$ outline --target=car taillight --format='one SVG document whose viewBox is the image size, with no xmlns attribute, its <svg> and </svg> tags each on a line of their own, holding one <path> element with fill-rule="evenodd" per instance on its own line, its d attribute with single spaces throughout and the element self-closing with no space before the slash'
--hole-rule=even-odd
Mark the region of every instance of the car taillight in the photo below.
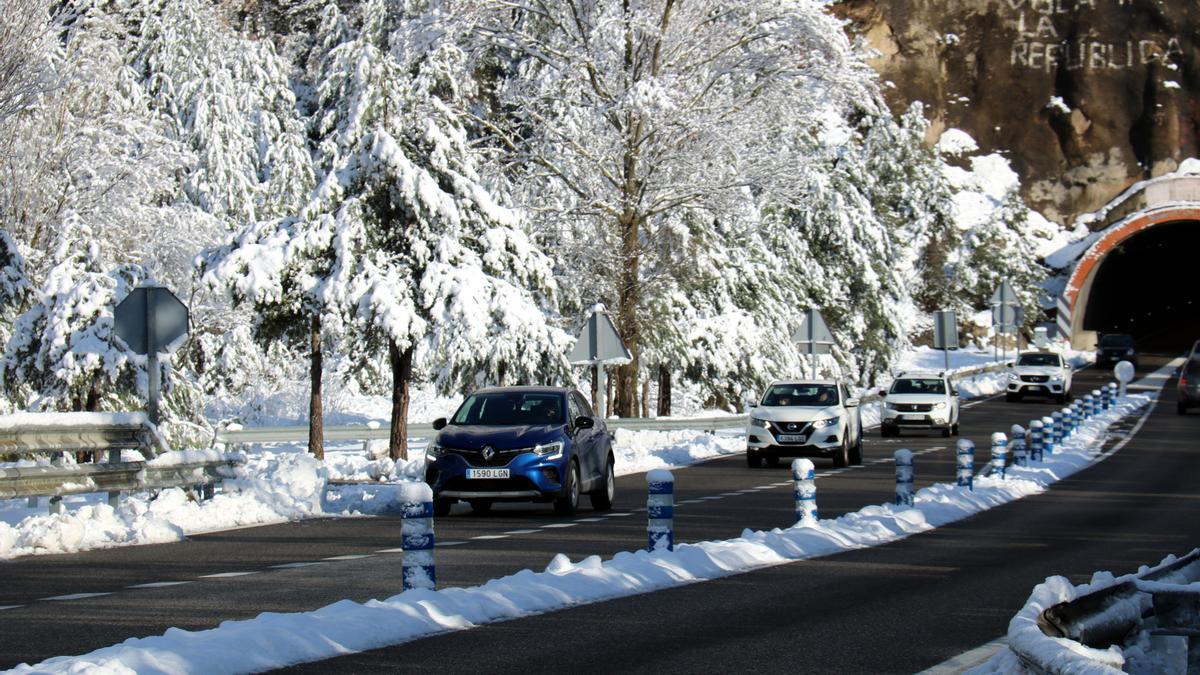
<svg viewBox="0 0 1200 675">
<path fill-rule="evenodd" d="M 1179 380 L 1179 387 L 1187 387 L 1187 380 L 1186 373 L 1181 373 Z"/>
</svg>

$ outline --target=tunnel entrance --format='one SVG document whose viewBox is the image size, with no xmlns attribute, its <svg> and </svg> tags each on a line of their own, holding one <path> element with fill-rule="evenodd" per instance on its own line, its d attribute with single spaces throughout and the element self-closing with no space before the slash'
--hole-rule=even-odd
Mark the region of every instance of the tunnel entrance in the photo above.
<svg viewBox="0 0 1200 675">
<path fill-rule="evenodd" d="M 1123 241 L 1105 256 L 1098 269 L 1088 298 L 1082 326 L 1086 330 L 1127 333 L 1135 338 L 1140 352 L 1180 353 L 1200 337 L 1200 221 L 1177 221 L 1148 228 Z"/>
</svg>

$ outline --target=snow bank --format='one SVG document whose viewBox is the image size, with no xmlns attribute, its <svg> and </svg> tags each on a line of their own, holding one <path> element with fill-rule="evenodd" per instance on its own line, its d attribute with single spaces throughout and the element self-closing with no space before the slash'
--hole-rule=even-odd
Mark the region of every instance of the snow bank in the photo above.
<svg viewBox="0 0 1200 675">
<path fill-rule="evenodd" d="M 265 670 L 396 644 L 438 633 L 731 575 L 768 566 L 892 542 L 1044 490 L 1048 485 L 1092 463 L 1107 426 L 1149 403 L 1147 395 L 1119 398 L 1116 407 L 1084 423 L 1062 448 L 1037 467 L 1012 467 L 1008 479 L 979 477 L 972 492 L 943 483 L 917 491 L 914 507 L 883 504 L 810 525 L 756 532 L 747 530 L 737 539 L 680 545 L 672 552 L 623 552 L 606 561 L 594 555 L 574 563 L 559 553 L 541 573 L 527 570 L 471 588 L 450 588 L 439 591 L 411 590 L 381 601 L 361 603 L 342 601 L 311 612 L 292 614 L 265 613 L 251 620 L 225 622 L 216 628 L 196 632 L 172 629 L 160 636 L 133 639 L 77 657 L 56 657 L 31 667 L 22 664 L 14 672 L 98 673 L 239 672 Z M 1045 601 L 1063 593 L 1055 589 Z"/>
</svg>

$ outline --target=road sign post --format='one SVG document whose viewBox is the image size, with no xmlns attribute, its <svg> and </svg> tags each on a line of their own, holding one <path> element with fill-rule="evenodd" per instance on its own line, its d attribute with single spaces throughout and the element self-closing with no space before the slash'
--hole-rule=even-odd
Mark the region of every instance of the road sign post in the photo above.
<svg viewBox="0 0 1200 675">
<path fill-rule="evenodd" d="M 607 364 L 622 364 L 629 363 L 633 357 L 624 344 L 602 304 L 595 304 L 592 309 L 567 360 L 574 365 L 587 365 L 596 367 L 597 398 L 595 402 L 597 416 L 606 418 L 607 374 L 604 367 Z"/>
<path fill-rule="evenodd" d="M 161 383 L 158 354 L 173 347 L 175 342 L 188 333 L 188 308 L 168 288 L 155 286 L 141 286 L 132 290 L 116 307 L 114 313 L 114 334 L 119 338 L 135 353 L 147 356 L 148 394 L 147 411 L 151 422 L 156 425 L 160 422 L 159 403 Z"/>
<path fill-rule="evenodd" d="M 835 341 L 829 329 L 819 311 L 815 309 L 810 309 L 805 311 L 798 328 L 793 334 L 792 339 L 808 354 L 812 378 L 816 379 L 816 357 L 820 355 L 831 354 Z"/>
<path fill-rule="evenodd" d="M 1019 300 L 1009 282 L 1006 278 L 1000 282 L 991 299 L 993 322 L 995 338 L 994 347 L 994 355 L 1002 335 L 1017 334 L 1019 347 L 1019 327 L 1023 322 L 1023 311 L 1020 306 Z M 1007 344 L 1005 342 L 1003 348 L 1005 360 L 1007 357 Z"/>
<path fill-rule="evenodd" d="M 950 371 L 948 350 L 958 348 L 958 335 L 955 310 L 937 310 L 934 315 L 934 348 L 944 350 L 945 371 Z"/>
</svg>

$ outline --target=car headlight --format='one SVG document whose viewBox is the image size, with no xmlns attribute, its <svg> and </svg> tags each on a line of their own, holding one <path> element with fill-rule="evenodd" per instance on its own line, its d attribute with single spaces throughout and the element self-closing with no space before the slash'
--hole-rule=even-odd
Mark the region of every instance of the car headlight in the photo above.
<svg viewBox="0 0 1200 675">
<path fill-rule="evenodd" d="M 891 410 L 897 410 L 897 405 L 894 403 L 889 401 L 885 401 L 884 405 L 885 405 L 886 409 Z"/>
<path fill-rule="evenodd" d="M 1009 381 L 1018 381 L 1020 378 L 1019 374 L 1013 372 L 1009 372 L 1011 373 L 1008 373 L 1008 377 Z"/>
<path fill-rule="evenodd" d="M 829 419 L 817 420 L 811 422 L 812 429 L 821 429 L 836 425 L 839 421 L 839 417 L 827 418 Z"/>
<path fill-rule="evenodd" d="M 933 405 L 934 410 L 935 409 L 940 410 L 945 408 L 947 403 L 943 402 L 938 402 Z"/>
<path fill-rule="evenodd" d="M 427 456 L 435 458 L 440 457 L 446 454 L 446 449 L 442 446 L 436 443 L 430 443 L 426 449 Z"/>
<path fill-rule="evenodd" d="M 768 427 L 769 423 L 768 420 L 758 418 L 754 417 L 751 417 L 750 420 L 751 425 L 754 426 L 764 428 Z"/>
<path fill-rule="evenodd" d="M 1135 352 L 1135 350 L 1131 348 L 1126 350 L 1126 355 L 1133 355 Z"/>
<path fill-rule="evenodd" d="M 561 454 L 564 446 L 563 441 L 556 441 L 554 442 L 535 445 L 532 449 L 533 452 L 538 455 L 543 457 L 552 455 Z"/>
</svg>

